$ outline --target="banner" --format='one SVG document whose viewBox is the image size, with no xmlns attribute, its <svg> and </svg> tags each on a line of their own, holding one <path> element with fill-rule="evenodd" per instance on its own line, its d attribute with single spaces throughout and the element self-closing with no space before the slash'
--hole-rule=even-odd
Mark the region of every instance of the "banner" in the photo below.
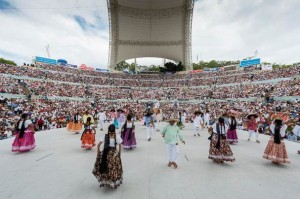
<svg viewBox="0 0 300 199">
<path fill-rule="evenodd" d="M 36 56 L 35 59 L 36 62 L 39 62 L 49 64 L 55 64 L 58 62 L 54 59 L 52 59 L 41 57 Z"/>
<path fill-rule="evenodd" d="M 261 62 L 260 58 L 256 58 L 258 59 L 253 59 L 240 61 L 240 67 L 246 67 L 250 66 L 259 65 Z"/>
<path fill-rule="evenodd" d="M 272 70 L 272 65 L 262 65 L 261 68 L 263 70 Z"/>
</svg>

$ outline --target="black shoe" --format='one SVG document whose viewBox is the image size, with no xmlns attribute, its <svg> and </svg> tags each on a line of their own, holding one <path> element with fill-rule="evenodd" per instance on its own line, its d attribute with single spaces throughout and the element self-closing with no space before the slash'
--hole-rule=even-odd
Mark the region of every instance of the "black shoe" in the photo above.
<svg viewBox="0 0 300 199">
<path fill-rule="evenodd" d="M 151 138 L 148 138 L 148 141 L 151 141 Z"/>
<path fill-rule="evenodd" d="M 197 135 L 200 136 L 199 132 Z"/>
</svg>

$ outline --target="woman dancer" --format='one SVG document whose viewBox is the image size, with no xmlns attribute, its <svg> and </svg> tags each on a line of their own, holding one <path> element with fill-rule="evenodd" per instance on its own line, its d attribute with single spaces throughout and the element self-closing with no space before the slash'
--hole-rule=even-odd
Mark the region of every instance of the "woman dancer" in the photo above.
<svg viewBox="0 0 300 199">
<path fill-rule="evenodd" d="M 213 127 L 213 132 L 211 138 L 210 137 L 211 140 L 209 152 L 209 156 L 208 158 L 213 160 L 218 163 L 222 163 L 225 161 L 231 161 L 231 162 L 235 161 L 235 159 L 232 152 L 229 144 L 226 139 L 226 132 L 228 131 L 228 127 L 225 123 L 224 125 L 224 119 L 225 118 L 221 117 L 218 119 L 218 123 L 213 124 L 212 129 Z"/>
<path fill-rule="evenodd" d="M 15 152 L 26 152 L 31 150 L 35 148 L 36 147 L 35 143 L 34 132 L 35 134 L 34 126 L 31 120 L 28 119 L 28 115 L 25 113 L 21 115 L 21 119 L 17 122 L 16 129 L 17 134 L 12 145 L 12 151 Z"/>
<path fill-rule="evenodd" d="M 78 112 L 74 115 L 73 119 L 70 120 L 67 126 L 67 130 L 70 132 L 75 132 L 76 134 L 80 134 L 79 133 L 82 129 L 81 115 L 80 117 L 79 112 Z"/>
<path fill-rule="evenodd" d="M 122 145 L 124 149 L 131 149 L 136 148 L 135 128 L 134 122 L 130 120 L 132 120 L 132 115 L 128 115 L 127 118 L 127 120 L 123 126 L 121 131 L 121 135 L 122 141 L 123 139 Z"/>
<path fill-rule="evenodd" d="M 287 128 L 287 125 L 283 124 L 283 121 L 279 118 L 277 118 L 270 127 L 271 133 L 271 137 L 266 148 L 264 153 L 263 158 L 270 160 L 275 164 L 286 163 L 290 163 L 289 159 L 288 158 L 286 148 L 283 139 L 285 135 L 285 132 Z"/>
<path fill-rule="evenodd" d="M 85 148 L 85 149 L 89 150 L 96 145 L 95 140 L 95 136 L 96 132 L 95 130 L 95 126 L 92 126 L 93 123 L 91 122 L 92 118 L 90 117 L 88 117 L 85 125 L 85 129 L 83 133 L 82 134 L 81 139 L 82 143 L 81 148 Z"/>
<path fill-rule="evenodd" d="M 231 144 L 238 143 L 238 139 L 236 130 L 237 126 L 237 121 L 234 114 L 233 113 L 229 113 L 230 118 L 228 120 L 229 124 L 229 128 L 227 132 L 227 141 Z"/>
<path fill-rule="evenodd" d="M 108 128 L 108 134 L 101 138 L 97 148 L 97 156 L 93 171 L 94 176 L 97 178 L 100 183 L 100 187 L 104 187 L 105 186 L 110 187 L 114 189 L 121 185 L 123 180 L 122 175 L 123 174 L 121 158 L 121 146 L 122 140 L 116 133 L 115 127 L 112 123 Z M 100 147 L 103 142 L 104 144 L 104 149 L 100 152 Z"/>
</svg>

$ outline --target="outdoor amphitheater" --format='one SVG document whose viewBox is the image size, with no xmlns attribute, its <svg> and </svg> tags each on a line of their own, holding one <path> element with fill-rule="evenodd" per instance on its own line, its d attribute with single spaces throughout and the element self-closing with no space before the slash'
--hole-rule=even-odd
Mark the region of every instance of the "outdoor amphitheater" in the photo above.
<svg viewBox="0 0 300 199">
<path fill-rule="evenodd" d="M 41 23 L 44 14 L 54 17 L 76 15 L 74 23 L 88 36 L 92 35 L 88 28 L 107 33 L 106 44 L 107 52 L 106 61 L 90 56 L 88 48 L 81 49 L 78 41 L 76 50 L 66 47 L 56 54 L 69 60 L 52 57 L 49 45 L 45 48 L 46 56 L 33 55 L 28 59 L 16 48 L 14 54 L 4 49 L 7 41 L 12 42 L 7 31 L 0 33 L 0 134 L 0 198 L 20 199 L 89 198 L 151 199 L 246 198 L 268 199 L 299 198 L 300 160 L 300 63 L 274 64 L 275 56 L 268 56 L 256 50 L 253 56 L 242 57 L 237 61 L 208 61 L 198 60 L 198 50 L 206 48 L 207 41 L 197 41 L 202 33 L 192 31 L 202 25 L 208 30 L 211 24 L 201 24 L 209 12 L 214 23 L 220 18 L 226 17 L 231 25 L 238 22 L 234 14 L 245 11 L 243 5 L 237 12 L 233 6 L 228 13 L 228 7 L 234 5 L 225 0 L 217 0 L 212 3 L 207 0 L 78 0 L 62 3 L 61 7 L 48 5 L 46 0 L 37 7 L 31 1 L 25 6 L 17 1 L 13 3 L 6 0 L 0 0 L 0 20 L 7 21 L 12 16 L 31 14 L 33 10 L 40 14 Z M 64 20 L 64 27 L 70 37 L 90 42 L 92 37 L 87 39 L 77 35 L 74 25 Z M 94 11 L 103 12 L 108 19 L 100 25 L 88 20 L 92 17 L 100 18 Z M 264 2 L 253 1 L 257 10 L 251 11 L 253 18 L 260 12 L 259 6 L 269 6 Z M 300 11 L 300 4 L 290 1 L 286 9 L 291 12 L 296 8 Z M 217 54 L 218 49 L 212 49 L 210 53 L 216 52 L 216 59 L 230 59 L 229 51 L 224 50 L 225 58 Z M 89 59 L 87 64 L 70 64 L 83 56 Z M 240 38 L 245 44 L 252 35 L 243 34 Z M 30 53 L 31 49 L 21 38 L 17 43 L 23 42 Z M 147 64 L 141 63 L 145 58 L 154 62 Z M 219 38 L 227 37 L 225 33 L 216 33 Z M 46 34 L 41 25 L 37 32 Z M 279 9 L 281 4 L 277 2 L 272 5 Z M 218 9 L 225 13 L 223 17 L 218 13 Z M 102 67 L 93 66 L 89 63 L 96 63 Z M 61 39 L 52 35 L 55 41 Z M 36 43 L 43 43 L 36 38 Z M 295 51 L 293 57 L 299 56 Z"/>
</svg>

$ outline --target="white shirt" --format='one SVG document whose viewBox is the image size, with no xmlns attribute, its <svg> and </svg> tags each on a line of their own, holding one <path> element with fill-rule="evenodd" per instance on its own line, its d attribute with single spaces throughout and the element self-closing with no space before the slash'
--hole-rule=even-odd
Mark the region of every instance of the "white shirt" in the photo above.
<svg viewBox="0 0 300 199">
<path fill-rule="evenodd" d="M 200 124 L 204 123 L 203 122 L 202 118 L 200 117 L 202 116 L 196 116 L 194 119 L 194 126 L 196 127 L 200 127 Z"/>
<path fill-rule="evenodd" d="M 110 138 L 109 141 L 110 139 L 109 147 L 115 147 L 115 143 L 113 142 L 115 142 L 114 138 Z M 116 135 L 116 140 L 117 144 L 121 144 L 122 142 L 123 141 L 119 135 Z M 103 137 L 101 137 L 100 141 L 103 142 L 104 142 L 105 138 L 105 134 Z"/>
<path fill-rule="evenodd" d="M 293 129 L 292 131 L 294 135 L 295 134 L 296 136 L 300 136 L 300 126 L 298 125 L 296 125 Z"/>
<path fill-rule="evenodd" d="M 210 119 L 210 114 L 208 113 L 207 112 L 204 116 L 204 120 L 207 121 L 211 120 Z"/>
<path fill-rule="evenodd" d="M 99 112 L 98 115 L 97 115 L 99 120 L 102 121 L 106 120 L 106 117 L 105 112 Z"/>
<path fill-rule="evenodd" d="M 285 136 L 286 128 L 287 130 L 287 125 L 282 125 L 280 129 L 280 133 L 281 137 L 284 137 Z M 271 130 L 273 135 L 275 134 L 275 125 L 273 124 L 271 124 L 270 129 Z"/>
<path fill-rule="evenodd" d="M 25 129 L 28 128 L 29 125 L 33 123 L 32 122 L 31 120 L 26 120 L 25 123 Z M 21 129 L 23 122 L 24 121 L 20 121 L 18 128 Z"/>
</svg>

